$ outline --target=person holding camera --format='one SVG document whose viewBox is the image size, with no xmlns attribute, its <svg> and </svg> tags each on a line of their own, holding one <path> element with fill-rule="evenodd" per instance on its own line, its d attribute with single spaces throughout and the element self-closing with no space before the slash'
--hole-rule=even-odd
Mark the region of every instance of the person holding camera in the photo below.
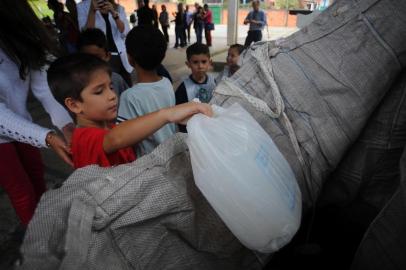
<svg viewBox="0 0 406 270">
<path fill-rule="evenodd" d="M 79 27 L 81 30 L 89 28 L 99 28 L 104 32 L 107 38 L 109 51 L 111 54 L 110 64 L 113 71 L 119 73 L 131 87 L 132 83 L 130 74 L 133 70 L 132 66 L 129 64 L 125 47 L 125 38 L 130 29 L 126 16 L 125 10 L 122 6 L 115 3 L 114 0 L 85 0 L 77 4 L 78 21 Z"/>
</svg>

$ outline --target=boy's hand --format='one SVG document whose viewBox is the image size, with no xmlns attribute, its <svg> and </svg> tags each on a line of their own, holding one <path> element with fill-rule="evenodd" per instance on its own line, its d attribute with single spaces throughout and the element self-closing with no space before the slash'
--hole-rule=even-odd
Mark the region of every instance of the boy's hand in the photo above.
<svg viewBox="0 0 406 270">
<path fill-rule="evenodd" d="M 163 110 L 167 110 L 166 113 L 168 121 L 169 122 L 173 123 L 186 124 L 189 118 L 195 114 L 200 113 L 202 113 L 210 117 L 214 114 L 213 113 L 211 106 L 207 104 L 203 103 L 193 102 L 194 101 L 182 104 L 172 107 Z"/>
</svg>

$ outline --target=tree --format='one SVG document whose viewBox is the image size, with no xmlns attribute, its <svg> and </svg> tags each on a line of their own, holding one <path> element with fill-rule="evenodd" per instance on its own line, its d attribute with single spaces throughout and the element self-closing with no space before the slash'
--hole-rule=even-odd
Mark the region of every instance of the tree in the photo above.
<svg viewBox="0 0 406 270">
<path fill-rule="evenodd" d="M 275 3 L 275 7 L 278 9 L 292 9 L 299 8 L 300 6 L 300 1 L 298 0 L 276 0 Z"/>
</svg>

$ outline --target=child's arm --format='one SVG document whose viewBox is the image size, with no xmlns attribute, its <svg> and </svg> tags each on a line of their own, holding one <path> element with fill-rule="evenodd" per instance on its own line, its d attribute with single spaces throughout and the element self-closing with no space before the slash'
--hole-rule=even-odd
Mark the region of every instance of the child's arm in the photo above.
<svg viewBox="0 0 406 270">
<path fill-rule="evenodd" d="M 202 113 L 211 117 L 212 113 L 211 106 L 206 104 L 194 102 L 190 102 L 167 108 L 133 119 L 121 123 L 107 133 L 103 141 L 103 149 L 107 154 L 112 153 L 120 149 L 132 146 L 141 141 L 168 123 L 180 123 L 185 124 L 188 118 L 197 113 Z"/>
</svg>

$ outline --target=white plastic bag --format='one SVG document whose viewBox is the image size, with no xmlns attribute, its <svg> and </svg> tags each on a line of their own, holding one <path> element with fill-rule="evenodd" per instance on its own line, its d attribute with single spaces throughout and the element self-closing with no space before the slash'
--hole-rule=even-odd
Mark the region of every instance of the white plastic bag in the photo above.
<svg viewBox="0 0 406 270">
<path fill-rule="evenodd" d="M 211 205 L 236 237 L 248 248 L 266 253 L 275 251 L 282 247 L 289 242 L 299 228 L 301 215 L 301 194 L 293 172 L 285 159 L 269 136 L 249 113 L 238 104 L 234 104 L 227 109 L 212 105 L 216 115 L 210 118 L 201 114 L 193 116 L 187 123 L 187 128 L 189 136 L 187 142 L 189 147 L 194 177 L 196 184 Z"/>
</svg>

